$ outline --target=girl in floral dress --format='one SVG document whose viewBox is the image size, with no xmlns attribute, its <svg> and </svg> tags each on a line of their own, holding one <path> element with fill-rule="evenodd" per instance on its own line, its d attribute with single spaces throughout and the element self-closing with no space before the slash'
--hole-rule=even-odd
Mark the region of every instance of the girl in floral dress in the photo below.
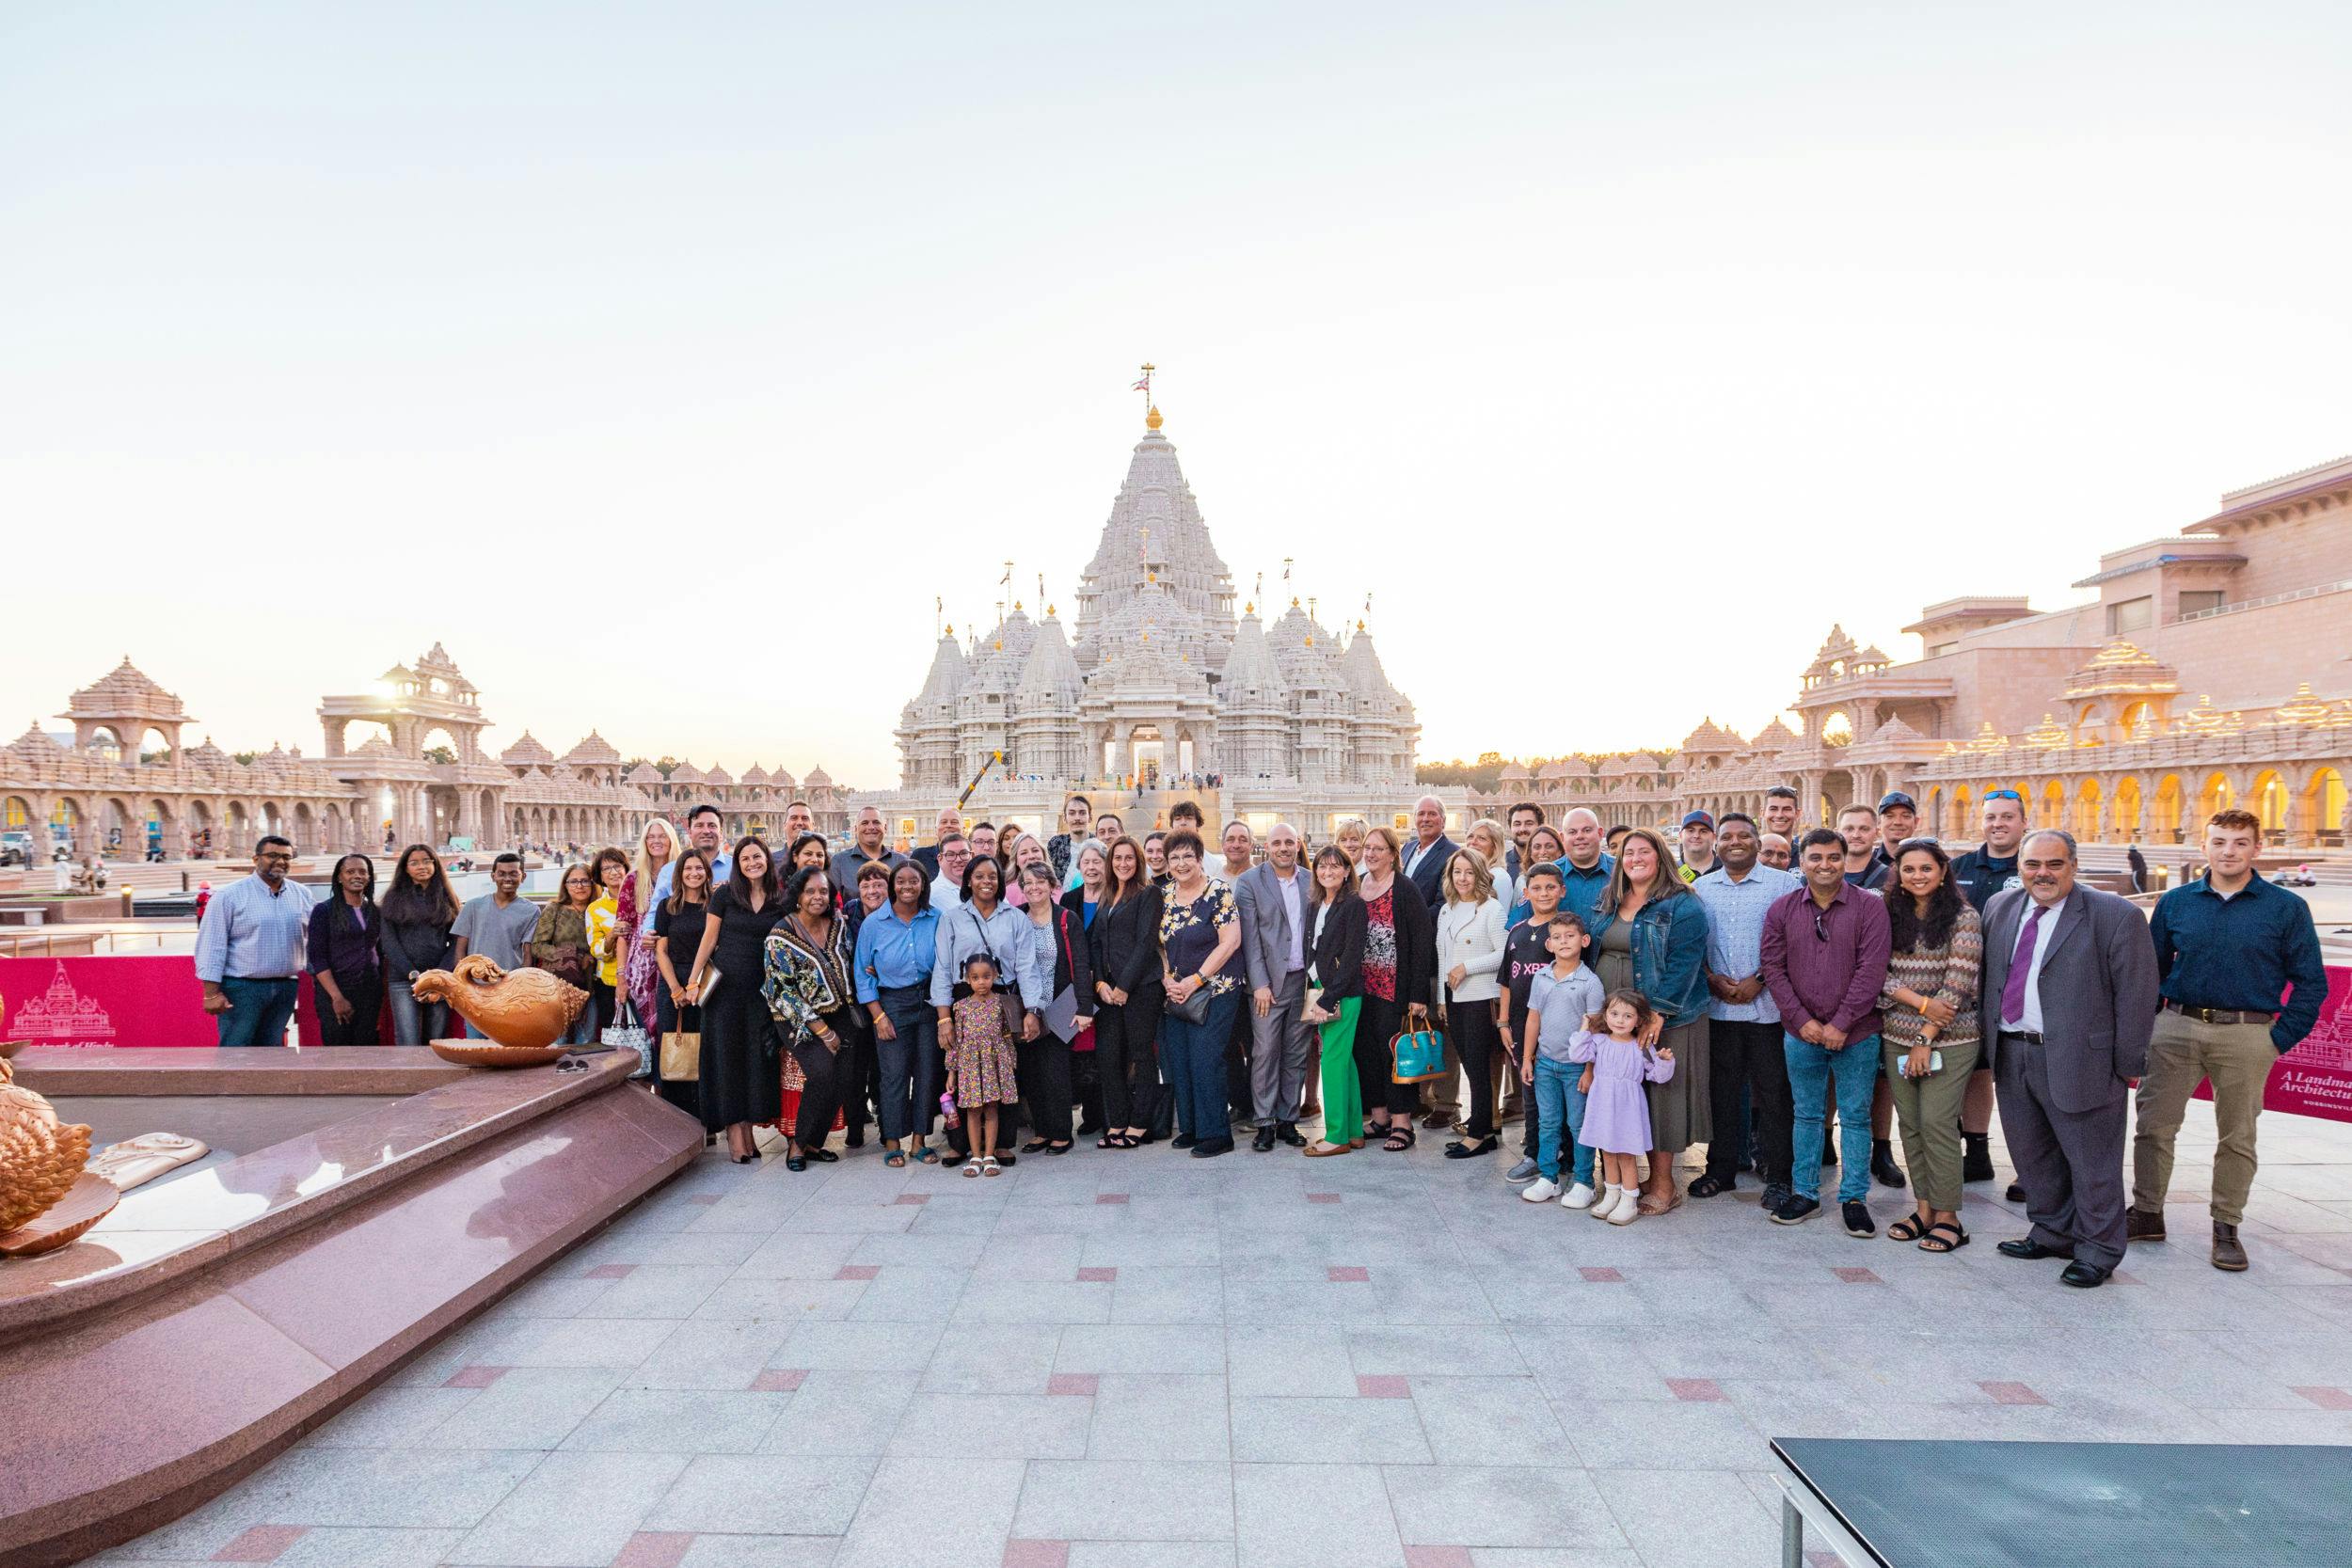
<svg viewBox="0 0 2352 1568">
<path fill-rule="evenodd" d="M 958 1108 L 974 1114 L 965 1118 L 972 1158 L 963 1166 L 965 1176 L 998 1176 L 1000 1168 L 993 1153 L 999 1131 L 1000 1106 L 1017 1102 L 1016 1004 L 1010 992 L 997 991 L 998 971 L 990 955 L 977 952 L 966 959 L 962 976 L 970 993 L 952 1003 L 953 1042 L 948 1064 L 948 1084 Z"/>
</svg>

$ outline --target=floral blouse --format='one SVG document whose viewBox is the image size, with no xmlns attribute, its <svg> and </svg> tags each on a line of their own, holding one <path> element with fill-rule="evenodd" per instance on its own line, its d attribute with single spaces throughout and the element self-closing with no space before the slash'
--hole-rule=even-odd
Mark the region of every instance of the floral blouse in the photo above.
<svg viewBox="0 0 2352 1568">
<path fill-rule="evenodd" d="M 1216 947 L 1223 928 L 1238 921 L 1237 908 L 1230 884 L 1212 877 L 1200 896 L 1188 902 L 1177 898 L 1172 882 L 1163 892 L 1163 906 L 1159 927 L 1164 961 L 1168 972 L 1182 978 L 1197 973 Z M 1242 981 L 1233 973 L 1239 966 L 1231 959 L 1210 977 L 1203 988 L 1211 996 L 1235 990 Z"/>
<path fill-rule="evenodd" d="M 1391 1000 L 1395 999 L 1398 955 L 1394 904 L 1395 889 L 1393 879 L 1389 888 L 1376 898 L 1366 901 L 1367 927 L 1365 950 L 1362 964 L 1362 979 L 1365 995 Z"/>
<path fill-rule="evenodd" d="M 767 938 L 764 952 L 762 995 L 773 1019 L 796 1038 L 813 1034 L 818 1017 L 853 1006 L 852 954 L 847 921 L 836 914 L 831 921 L 828 940 L 817 942 L 796 916 L 788 916 L 774 927 Z"/>
</svg>

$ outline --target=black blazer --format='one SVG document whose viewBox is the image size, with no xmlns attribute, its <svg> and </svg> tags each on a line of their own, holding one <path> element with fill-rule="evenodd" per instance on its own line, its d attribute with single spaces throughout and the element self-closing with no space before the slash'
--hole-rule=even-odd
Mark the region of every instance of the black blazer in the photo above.
<svg viewBox="0 0 2352 1568">
<path fill-rule="evenodd" d="M 1367 933 L 1367 916 L 1361 897 L 1351 897 L 1332 909 L 1312 946 L 1312 971 L 1327 1011 L 1334 1002 L 1362 995 L 1362 967 Z M 1308 932 L 1314 933 L 1316 914 L 1307 915 Z"/>
<path fill-rule="evenodd" d="M 1421 895 L 1424 911 L 1442 905 L 1443 879 L 1446 869 L 1459 847 L 1442 833 L 1432 845 L 1430 851 L 1417 863 L 1410 876 L 1411 882 Z M 1408 842 L 1404 852 L 1409 854 L 1414 845 Z M 1434 926 L 1430 939 L 1434 944 Z"/>
<path fill-rule="evenodd" d="M 1160 889 L 1153 887 L 1124 899 L 1108 909 L 1100 909 L 1089 931 L 1093 970 L 1098 978 L 1133 997 L 1147 989 L 1156 990 L 1162 987 L 1158 931 L 1164 902 Z"/>
<path fill-rule="evenodd" d="M 1430 1006 L 1435 966 L 1435 924 L 1429 908 L 1413 881 L 1400 874 L 1392 879 L 1392 902 L 1397 951 L 1396 999 L 1400 1007 L 1415 1005 Z"/>
</svg>

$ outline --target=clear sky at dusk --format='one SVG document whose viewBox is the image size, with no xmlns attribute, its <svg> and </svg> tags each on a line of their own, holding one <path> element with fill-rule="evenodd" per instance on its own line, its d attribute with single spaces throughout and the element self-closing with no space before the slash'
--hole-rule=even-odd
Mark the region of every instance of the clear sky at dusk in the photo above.
<svg viewBox="0 0 2352 1568">
<path fill-rule="evenodd" d="M 1005 562 L 1065 609 L 1141 428 L 1134 366 L 1152 359 L 1169 435 L 1244 595 L 1287 556 L 1328 619 L 1368 617 L 1391 677 L 1419 705 L 1424 758 L 1672 742 L 1705 715 L 1750 733 L 1784 705 L 1830 623 L 1914 657 L 1899 628 L 1934 598 L 2007 591 L 2064 604 L 2103 549 L 2178 530 L 2230 489 L 2352 451 L 2348 12 L 2333 5 L 1270 6 L 186 5 L 0 8 L 0 507 L 11 566 L 0 723 L 10 735 L 129 653 L 227 746 L 319 745 L 314 705 L 441 640 L 480 688 L 502 745 L 527 725 L 559 752 L 594 725 L 620 749 L 895 784 L 890 727 L 930 660 L 936 594 L 959 627 L 985 614 Z M 1586 677 L 1512 657 L 1547 641 L 1572 651 Z"/>
</svg>

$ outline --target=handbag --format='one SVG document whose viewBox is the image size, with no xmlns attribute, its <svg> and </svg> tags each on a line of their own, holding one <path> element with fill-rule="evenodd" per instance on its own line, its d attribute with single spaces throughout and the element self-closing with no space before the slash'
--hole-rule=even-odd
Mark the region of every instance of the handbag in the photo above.
<svg viewBox="0 0 2352 1568">
<path fill-rule="evenodd" d="M 1444 1036 L 1431 1025 L 1425 1007 L 1416 1003 L 1408 1008 L 1404 1028 L 1390 1041 L 1392 1057 L 1391 1082 L 1398 1084 L 1422 1082 L 1445 1076 L 1448 1069 Z"/>
<path fill-rule="evenodd" d="M 616 1022 L 606 1027 L 601 1033 L 600 1042 L 604 1048 L 633 1051 L 639 1058 L 639 1067 L 630 1075 L 635 1081 L 651 1078 L 655 1066 L 653 1047 L 646 1032 L 637 1022 L 632 1004 L 624 999 Z"/>
<path fill-rule="evenodd" d="M 1165 1004 L 1165 1012 L 1193 1025 L 1205 1024 L 1208 1020 L 1210 1004 L 1215 994 L 1206 984 L 1197 988 L 1182 1002 L 1169 1001 Z"/>
<path fill-rule="evenodd" d="M 679 1030 L 663 1034 L 660 1038 L 660 1069 L 661 1079 L 670 1082 L 697 1082 L 699 1077 L 700 1031 L 690 1032 Z"/>
</svg>

